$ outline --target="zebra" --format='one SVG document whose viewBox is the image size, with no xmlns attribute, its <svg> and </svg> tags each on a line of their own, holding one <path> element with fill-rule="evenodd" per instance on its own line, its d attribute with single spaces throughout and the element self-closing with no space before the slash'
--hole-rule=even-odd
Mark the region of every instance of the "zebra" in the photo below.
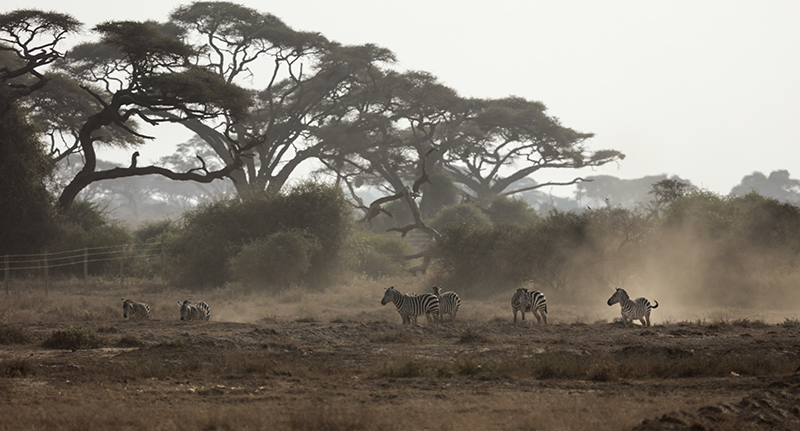
<svg viewBox="0 0 800 431">
<path fill-rule="evenodd" d="M 439 311 L 440 321 L 443 321 L 443 316 L 446 314 L 450 314 L 454 322 L 456 319 L 456 315 L 460 306 L 461 299 L 457 293 L 450 291 L 442 293 L 439 287 L 435 285 L 432 290 L 439 300 Z"/>
<path fill-rule="evenodd" d="M 415 292 L 406 292 L 405 295 L 411 297 L 427 296 L 431 296 L 433 295 L 429 293 L 425 293 L 421 295 L 419 295 Z M 431 323 L 432 319 L 433 308 L 426 310 L 425 315 L 428 322 L 429 323 Z M 417 316 L 415 315 L 410 315 L 412 316 L 408 316 L 412 319 L 412 322 L 415 326 L 417 323 Z"/>
<path fill-rule="evenodd" d="M 187 300 L 182 303 L 179 300 L 181 320 L 210 320 L 210 312 L 208 304 L 202 301 L 192 304 Z"/>
<path fill-rule="evenodd" d="M 547 303 L 544 294 L 535 290 L 529 290 L 525 288 L 518 288 L 511 300 L 512 310 L 514 314 L 514 324 L 517 320 L 517 312 L 520 311 L 522 316 L 522 320 L 525 320 L 525 312 L 532 312 L 537 319 L 537 322 L 547 324 Z"/>
<path fill-rule="evenodd" d="M 621 309 L 621 314 L 624 326 L 626 326 L 629 320 L 632 324 L 634 320 L 639 320 L 643 326 L 650 327 L 650 317 L 651 309 L 658 308 L 658 302 L 654 300 L 655 304 L 653 307 L 646 298 L 642 297 L 631 300 L 624 289 L 616 288 L 615 293 L 608 299 L 607 304 L 610 306 L 619 302 Z"/>
<path fill-rule="evenodd" d="M 547 303 L 544 294 L 538 291 L 534 290 L 530 290 L 526 292 L 531 299 L 530 304 L 530 310 L 534 315 L 537 319 L 537 323 L 541 324 L 543 322 L 546 326 L 547 322 Z"/>
<path fill-rule="evenodd" d="M 517 321 L 517 313 L 521 311 L 522 320 L 525 320 L 525 314 L 526 310 L 530 310 L 531 306 L 531 297 L 527 293 L 527 289 L 523 288 L 518 288 L 514 295 L 512 297 L 511 303 L 514 316 L 514 323 L 518 322 Z"/>
<path fill-rule="evenodd" d="M 127 299 L 122 299 L 123 314 L 123 318 L 138 319 L 148 319 L 150 314 L 150 309 L 148 304 L 135 302 L 131 300 Z"/>
<path fill-rule="evenodd" d="M 439 324 L 439 300 L 435 295 L 427 293 L 417 296 L 405 295 L 399 292 L 393 287 L 385 288 L 385 293 L 381 301 L 381 305 L 385 305 L 390 302 L 393 302 L 402 318 L 403 324 L 412 324 L 412 317 L 415 325 L 417 321 L 417 316 L 425 314 L 430 324 L 431 320 L 431 315 L 433 315 L 433 321 Z"/>
</svg>

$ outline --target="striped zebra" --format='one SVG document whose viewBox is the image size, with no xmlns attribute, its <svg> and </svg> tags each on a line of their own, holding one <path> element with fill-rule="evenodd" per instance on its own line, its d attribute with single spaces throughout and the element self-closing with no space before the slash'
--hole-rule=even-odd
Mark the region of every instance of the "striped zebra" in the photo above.
<svg viewBox="0 0 800 431">
<path fill-rule="evenodd" d="M 381 305 L 385 305 L 391 302 L 393 302 L 402 318 L 403 324 L 412 324 L 412 318 L 415 325 L 417 321 L 417 316 L 425 314 L 430 324 L 432 314 L 434 323 L 439 323 L 439 300 L 435 295 L 427 293 L 418 296 L 406 295 L 398 292 L 393 286 L 385 289 L 385 293 L 381 301 Z"/>
<path fill-rule="evenodd" d="M 624 326 L 627 326 L 629 320 L 632 324 L 634 320 L 639 320 L 643 326 L 650 327 L 650 317 L 651 309 L 658 308 L 658 302 L 654 300 L 655 304 L 653 307 L 646 298 L 642 297 L 631 300 L 625 290 L 616 287 L 615 293 L 608 299 L 607 304 L 610 306 L 619 302 L 621 309 L 621 314 Z"/>
<path fill-rule="evenodd" d="M 547 322 L 547 303 L 544 294 L 538 291 L 534 290 L 530 290 L 526 292 L 531 299 L 530 304 L 530 309 L 536 318 L 538 323 L 540 324 L 543 322 L 546 326 Z"/>
<path fill-rule="evenodd" d="M 525 316 L 526 310 L 530 310 L 531 306 L 531 299 L 527 293 L 527 289 L 522 288 L 518 288 L 514 295 L 512 297 L 511 303 L 514 316 L 514 323 L 518 322 L 517 321 L 517 313 L 521 311 L 522 320 L 525 320 Z"/>
<path fill-rule="evenodd" d="M 192 304 L 187 300 L 182 303 L 179 300 L 180 310 L 180 319 L 188 321 L 191 320 L 210 320 L 210 312 L 208 304 L 202 301 Z"/>
<path fill-rule="evenodd" d="M 432 290 L 439 300 L 439 311 L 440 321 L 443 321 L 444 314 L 450 314 L 454 322 L 456 319 L 456 315 L 460 306 L 461 301 L 459 296 L 457 293 L 450 291 L 442 293 L 439 287 L 435 285 Z"/>
<path fill-rule="evenodd" d="M 544 294 L 535 290 L 529 290 L 525 288 L 519 288 L 517 290 L 512 298 L 512 310 L 514 314 L 514 324 L 517 320 L 517 312 L 520 311 L 522 316 L 522 320 L 525 320 L 525 312 L 532 312 L 537 319 L 537 322 L 547 324 L 547 303 Z"/>
<path fill-rule="evenodd" d="M 150 309 L 148 304 L 135 302 L 131 300 L 127 299 L 122 299 L 123 314 L 123 318 L 138 319 L 148 319 L 150 314 Z"/>
</svg>

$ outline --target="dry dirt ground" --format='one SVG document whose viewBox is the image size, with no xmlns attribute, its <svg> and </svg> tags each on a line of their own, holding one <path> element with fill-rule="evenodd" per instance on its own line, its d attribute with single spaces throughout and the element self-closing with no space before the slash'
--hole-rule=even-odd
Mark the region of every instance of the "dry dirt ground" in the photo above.
<svg viewBox="0 0 800 431">
<path fill-rule="evenodd" d="M 559 430 L 800 429 L 800 325 L 795 320 L 773 325 L 755 321 L 683 322 L 624 328 L 619 322 L 532 324 L 514 324 L 509 319 L 469 320 L 428 326 L 422 318 L 418 327 L 401 327 L 399 315 L 387 320 L 335 320 L 331 321 L 263 319 L 252 323 L 211 322 L 181 322 L 176 319 L 37 322 L 15 324 L 43 341 L 55 331 L 78 326 L 103 338 L 104 347 L 61 350 L 42 347 L 41 342 L 0 345 L 0 362 L 20 371 L 0 377 L 0 429 L 21 430 L 53 429 L 184 430 L 302 429 Z"/>
</svg>

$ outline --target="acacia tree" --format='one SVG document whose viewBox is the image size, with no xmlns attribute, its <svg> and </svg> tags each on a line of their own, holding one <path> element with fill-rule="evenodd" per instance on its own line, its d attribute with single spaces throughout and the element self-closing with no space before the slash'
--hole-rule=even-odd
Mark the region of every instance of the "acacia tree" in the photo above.
<svg viewBox="0 0 800 431">
<path fill-rule="evenodd" d="M 78 30 L 82 24 L 68 15 L 32 10 L 20 10 L 6 14 L 0 14 L 0 203 L 0 255 L 15 253 L 36 253 L 51 240 L 55 232 L 55 221 L 52 212 L 52 200 L 46 185 L 54 166 L 37 140 L 39 131 L 29 119 L 27 109 L 23 102 L 29 95 L 41 89 L 49 80 L 42 69 L 63 56 L 58 46 L 69 34 Z"/>
<path fill-rule="evenodd" d="M 426 159 L 428 171 L 435 172 L 440 169 L 447 173 L 444 181 L 426 187 L 442 186 L 448 177 L 459 186 L 464 196 L 485 208 L 498 196 L 508 196 L 547 186 L 573 184 L 583 180 L 580 176 L 568 182 L 538 182 L 525 186 L 519 185 L 523 180 L 546 169 L 575 169 L 590 166 L 598 166 L 624 158 L 624 154 L 613 150 L 589 151 L 584 144 L 593 134 L 581 133 L 561 125 L 558 120 L 547 115 L 544 104 L 515 97 L 500 99 L 464 99 L 429 75 L 421 72 L 412 72 L 404 74 L 388 74 L 380 81 L 381 87 L 373 92 L 376 96 L 350 120 L 344 132 L 339 129 L 324 131 L 324 138 L 335 142 L 343 150 L 326 166 L 344 180 L 362 179 L 366 173 L 388 185 L 387 190 L 395 192 L 401 189 L 403 183 L 420 174 L 415 160 Z"/>
<path fill-rule="evenodd" d="M 508 196 L 530 190 L 552 185 L 569 185 L 584 180 L 579 177 L 567 182 L 542 182 L 529 187 L 513 187 L 514 183 L 546 169 L 575 169 L 601 165 L 624 158 L 624 154 L 614 150 L 589 151 L 583 143 L 594 134 L 579 132 L 561 125 L 558 120 L 546 114 L 546 107 L 541 103 L 513 97 L 502 99 L 473 101 L 474 115 L 453 130 L 445 142 L 452 150 L 445 153 L 444 166 L 481 206 L 486 206 L 498 195 Z"/>
<path fill-rule="evenodd" d="M 0 53 L 11 53 L 11 58 L 7 57 L 0 65 L 0 111 L 4 111 L 13 103 L 44 87 L 48 80 L 43 71 L 45 67 L 62 58 L 64 54 L 58 47 L 69 35 L 78 31 L 82 25 L 79 21 L 69 15 L 52 12 L 43 12 L 38 10 L 26 9 L 0 15 Z"/>
<path fill-rule="evenodd" d="M 227 2 L 196 2 L 177 9 L 171 16 L 171 21 L 186 32 L 185 39 L 197 46 L 199 54 L 194 63 L 212 71 L 227 82 L 241 84 L 250 79 L 260 89 L 254 92 L 255 105 L 245 120 L 234 124 L 228 120 L 222 130 L 234 130 L 234 134 L 225 135 L 212 125 L 191 121 L 183 123 L 208 143 L 227 165 L 232 163 L 231 153 L 242 153 L 242 166 L 230 173 L 238 190 L 250 186 L 275 191 L 279 191 L 300 165 L 313 159 L 321 158 L 333 149 L 316 139 L 309 131 L 322 124 L 336 122 L 349 111 L 344 105 L 354 102 L 349 93 L 355 84 L 370 79 L 369 74 L 379 64 L 394 61 L 394 55 L 388 50 L 371 45 L 357 46 L 341 46 L 316 33 L 294 31 L 275 16 Z"/>
<path fill-rule="evenodd" d="M 251 102 L 248 92 L 223 80 L 216 74 L 192 65 L 189 60 L 197 54 L 195 50 L 174 36 L 177 29 L 159 26 L 150 22 L 105 22 L 92 29 L 101 35 L 100 42 L 77 45 L 71 52 L 68 60 L 61 68 L 86 85 L 81 87 L 96 100 L 98 108 L 81 126 L 77 136 L 85 162 L 83 167 L 63 190 L 58 200 L 59 211 L 67 211 L 79 192 L 93 182 L 115 178 L 158 174 L 174 180 L 186 180 L 208 182 L 227 176 L 239 165 L 235 162 L 215 171 L 209 171 L 202 159 L 199 167 L 183 172 L 176 172 L 160 166 L 138 167 L 134 156 L 130 167 L 98 170 L 95 145 L 104 138 L 99 132 L 110 127 L 117 127 L 134 136 L 144 139 L 153 139 L 137 132 L 132 125 L 136 119 L 154 125 L 170 122 L 199 121 L 211 120 L 220 116 L 242 117 Z M 168 115 L 154 115 L 161 112 Z"/>
</svg>

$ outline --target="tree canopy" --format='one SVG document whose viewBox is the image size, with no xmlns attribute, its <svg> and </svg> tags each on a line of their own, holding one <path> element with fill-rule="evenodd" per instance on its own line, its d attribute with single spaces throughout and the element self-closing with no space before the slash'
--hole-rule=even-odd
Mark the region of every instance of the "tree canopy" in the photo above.
<svg viewBox="0 0 800 431">
<path fill-rule="evenodd" d="M 525 182 L 533 175 L 546 175 L 547 169 L 574 169 L 621 160 L 625 155 L 613 150 L 590 151 L 586 145 L 592 134 L 565 127 L 539 102 L 517 97 L 494 99 L 464 98 L 426 71 L 399 71 L 394 68 L 395 56 L 391 50 L 371 44 L 348 46 L 329 40 L 319 33 L 294 30 L 276 16 L 229 2 L 195 2 L 175 8 L 166 22 L 106 21 L 91 29 L 96 39 L 76 45 L 66 55 L 55 47 L 81 24 L 67 15 L 22 10 L 0 16 L 3 40 L 19 56 L 17 68 L 3 68 L 4 84 L 19 79 L 27 72 L 28 80 L 20 97 L 26 97 L 32 120 L 41 126 L 53 161 L 66 160 L 71 154 L 80 154 L 84 165 L 60 191 L 57 208 L 65 213 L 81 191 L 97 181 L 156 174 L 174 180 L 207 183 L 228 177 L 240 192 L 251 188 L 280 191 L 302 166 L 313 166 L 351 192 L 366 184 L 396 194 L 426 171 L 426 180 L 419 184 L 425 211 L 453 202 L 453 191 L 487 208 L 496 196 L 510 196 L 557 183 L 545 181 Z M 139 166 L 134 151 L 129 167 L 98 167 L 97 150 L 104 145 L 135 149 L 153 141 L 144 129 L 166 123 L 177 123 L 196 133 L 210 149 L 192 166 L 175 169 L 165 165 Z M 561 184 L 572 184 L 583 180 L 577 177 Z M 44 45 L 33 41 L 49 35 Z"/>
</svg>

